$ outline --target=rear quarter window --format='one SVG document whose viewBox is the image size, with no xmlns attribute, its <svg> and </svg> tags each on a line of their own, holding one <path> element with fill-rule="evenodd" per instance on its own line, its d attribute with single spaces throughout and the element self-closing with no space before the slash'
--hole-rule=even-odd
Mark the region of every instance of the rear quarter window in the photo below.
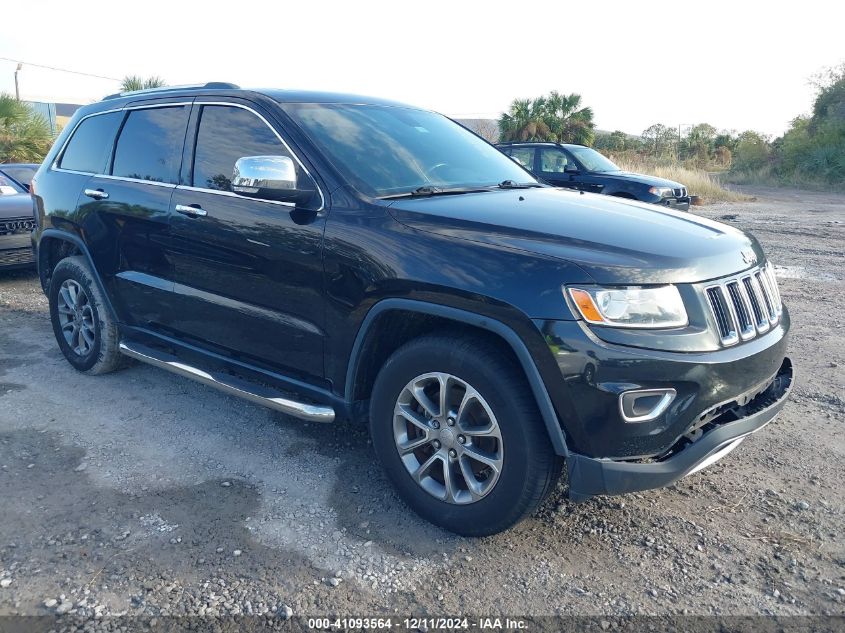
<svg viewBox="0 0 845 633">
<path fill-rule="evenodd" d="M 91 173 L 104 173 L 106 160 L 114 139 L 117 128 L 123 116 L 123 112 L 113 112 L 104 114 L 91 116 L 83 120 L 76 128 L 60 159 L 59 166 L 62 169 Z"/>
</svg>

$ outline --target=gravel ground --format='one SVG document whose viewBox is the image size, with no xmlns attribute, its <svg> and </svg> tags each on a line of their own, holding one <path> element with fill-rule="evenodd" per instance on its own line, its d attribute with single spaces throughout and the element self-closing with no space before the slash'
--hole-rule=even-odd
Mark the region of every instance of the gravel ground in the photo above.
<svg viewBox="0 0 845 633">
<path fill-rule="evenodd" d="M 72 613 L 88 617 L 121 614 L 136 616 L 257 614 L 556 615 L 712 614 L 845 615 L 845 541 L 843 519 L 845 339 L 841 323 L 845 308 L 845 196 L 756 189 L 754 202 L 702 206 L 700 213 L 753 231 L 777 265 L 782 293 L 794 318 L 790 352 L 797 367 L 798 383 L 780 418 L 721 462 L 667 489 L 573 505 L 564 498 L 564 482 L 536 515 L 505 534 L 476 540 L 457 537 L 422 522 L 403 505 L 376 466 L 365 431 L 351 426 L 310 426 L 150 367 L 138 366 L 100 378 L 77 374 L 62 358 L 50 329 L 45 301 L 33 272 L 0 273 L 0 615 Z"/>
</svg>

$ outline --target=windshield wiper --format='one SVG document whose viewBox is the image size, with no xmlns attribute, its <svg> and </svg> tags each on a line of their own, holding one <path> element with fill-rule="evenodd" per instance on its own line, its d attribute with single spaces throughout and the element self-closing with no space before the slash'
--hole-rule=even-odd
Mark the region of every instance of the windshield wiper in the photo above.
<svg viewBox="0 0 845 633">
<path fill-rule="evenodd" d="M 489 191 L 489 188 L 452 188 L 444 189 L 428 185 L 424 185 L 412 191 L 408 192 L 380 196 L 379 199 L 385 200 L 412 197 L 427 197 L 439 195 L 454 195 L 468 193 L 473 193 Z"/>
<path fill-rule="evenodd" d="M 496 185 L 501 189 L 521 189 L 538 187 L 541 186 L 537 183 L 518 183 L 512 180 L 505 180 Z"/>
</svg>

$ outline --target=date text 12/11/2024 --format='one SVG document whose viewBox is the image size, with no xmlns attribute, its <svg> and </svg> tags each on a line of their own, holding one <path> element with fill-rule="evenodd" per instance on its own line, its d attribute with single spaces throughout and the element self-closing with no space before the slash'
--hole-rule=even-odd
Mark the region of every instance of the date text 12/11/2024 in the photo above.
<svg viewBox="0 0 845 633">
<path fill-rule="evenodd" d="M 308 618 L 307 623 L 308 629 L 319 630 L 390 630 L 395 628 L 401 630 L 468 630 L 472 629 L 483 630 L 523 630 L 528 628 L 527 620 L 495 617 L 479 617 L 475 618 L 459 617 L 409 617 L 400 619 L 373 617 L 338 617 L 336 618 Z"/>
</svg>

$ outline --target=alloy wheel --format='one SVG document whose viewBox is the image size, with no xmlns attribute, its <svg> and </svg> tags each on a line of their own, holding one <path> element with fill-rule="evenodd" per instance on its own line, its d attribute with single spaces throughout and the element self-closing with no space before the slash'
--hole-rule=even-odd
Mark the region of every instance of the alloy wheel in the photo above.
<svg viewBox="0 0 845 633">
<path fill-rule="evenodd" d="M 434 372 L 421 375 L 408 382 L 401 392 L 395 405 L 393 427 L 395 444 L 401 460 L 414 481 L 432 496 L 451 504 L 469 504 L 479 501 L 493 490 L 502 470 L 504 453 L 501 433 L 497 419 L 486 400 L 466 381 L 448 373 Z"/>
<path fill-rule="evenodd" d="M 95 325 L 92 305 L 88 296 L 80 284 L 71 279 L 67 279 L 62 284 L 59 290 L 57 306 L 61 331 L 67 344 L 74 353 L 83 357 L 89 354 L 95 343 Z"/>
</svg>

